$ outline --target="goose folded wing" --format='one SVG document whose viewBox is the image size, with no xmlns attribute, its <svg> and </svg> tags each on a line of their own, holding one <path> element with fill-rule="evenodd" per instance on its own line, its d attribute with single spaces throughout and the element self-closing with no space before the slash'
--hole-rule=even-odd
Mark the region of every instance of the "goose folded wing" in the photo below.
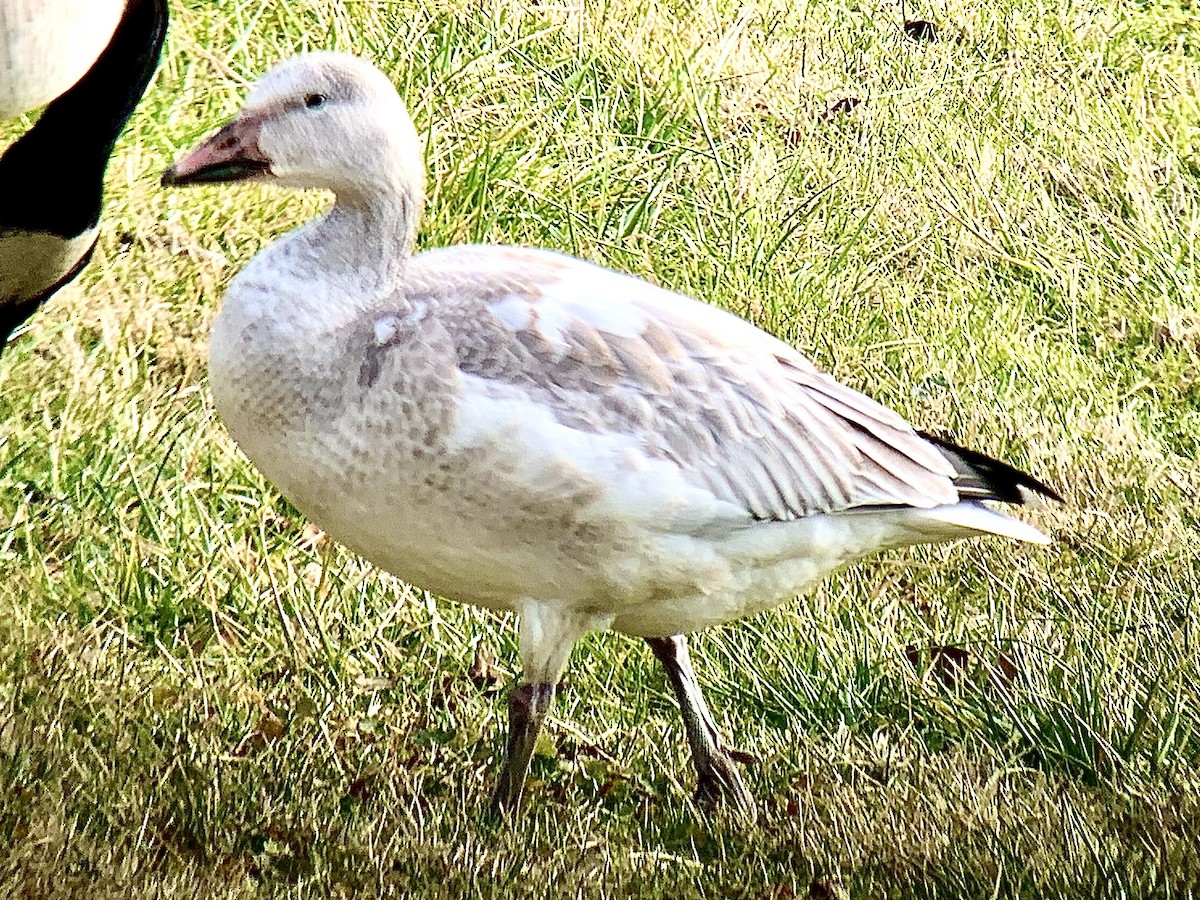
<svg viewBox="0 0 1200 900">
<path fill-rule="evenodd" d="M 662 473 L 665 463 L 688 485 L 759 520 L 782 520 L 873 505 L 933 506 L 958 501 L 952 464 L 898 415 L 822 373 L 790 347 L 735 316 L 635 278 L 548 253 L 509 250 L 510 269 L 522 271 L 519 278 L 485 270 L 477 290 L 457 292 L 477 299 L 476 308 L 445 317 L 476 419 L 492 421 L 491 427 L 530 431 L 531 447 L 555 438 L 531 434 L 547 422 L 619 448 L 627 462 L 633 453 Z M 513 414 L 491 420 L 483 408 L 494 410 L 507 403 Z M 603 478 L 622 477 L 610 467 Z"/>
</svg>

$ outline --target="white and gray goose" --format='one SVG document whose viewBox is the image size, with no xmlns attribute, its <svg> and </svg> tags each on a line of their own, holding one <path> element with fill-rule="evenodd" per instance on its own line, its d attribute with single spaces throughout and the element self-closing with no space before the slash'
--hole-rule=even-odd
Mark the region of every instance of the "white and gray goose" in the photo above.
<svg viewBox="0 0 1200 900">
<path fill-rule="evenodd" d="M 703 700 L 682 635 L 776 605 L 845 564 L 881 549 L 988 534 L 1046 543 L 1043 533 L 982 504 L 1055 493 L 1007 465 L 920 433 L 891 411 L 823 374 L 794 349 L 735 316 L 641 280 L 549 251 L 498 246 L 458 246 L 411 254 L 424 197 L 423 157 L 415 128 L 388 78 L 360 59 L 315 53 L 287 61 L 265 75 L 235 119 L 164 174 L 165 184 L 252 180 L 333 191 L 332 209 L 256 256 L 230 284 L 212 332 L 209 376 L 218 411 L 243 450 L 297 507 L 334 537 L 384 569 L 439 595 L 518 614 L 522 679 L 510 694 L 507 754 L 493 801 L 503 809 L 518 804 L 534 743 L 573 645 L 586 632 L 609 628 L 645 638 L 665 667 L 682 710 L 702 798 L 723 799 L 752 815 L 751 799 Z"/>
<path fill-rule="evenodd" d="M 9 118 L 48 102 L 38 121 L 0 156 L 0 353 L 11 335 L 36 309 L 82 270 L 93 253 L 101 210 L 104 175 L 116 141 L 152 78 L 164 41 L 168 16 L 166 0 L 6 0 L 0 7 L 0 117 Z"/>
</svg>

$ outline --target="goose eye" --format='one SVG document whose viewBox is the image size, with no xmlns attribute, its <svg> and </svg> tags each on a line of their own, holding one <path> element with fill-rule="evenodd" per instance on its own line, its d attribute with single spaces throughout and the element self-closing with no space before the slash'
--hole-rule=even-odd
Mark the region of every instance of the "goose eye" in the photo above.
<svg viewBox="0 0 1200 900">
<path fill-rule="evenodd" d="M 327 98 L 324 94 L 318 93 L 309 93 L 304 98 L 304 104 L 309 109 L 314 109 L 322 107 L 327 102 Z"/>
</svg>

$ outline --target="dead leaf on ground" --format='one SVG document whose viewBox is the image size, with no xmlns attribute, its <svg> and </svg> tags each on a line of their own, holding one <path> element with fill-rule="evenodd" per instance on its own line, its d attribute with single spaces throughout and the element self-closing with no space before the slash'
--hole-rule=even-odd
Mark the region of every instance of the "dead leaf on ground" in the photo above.
<svg viewBox="0 0 1200 900">
<path fill-rule="evenodd" d="M 268 531 L 277 534 L 285 533 L 292 528 L 293 524 L 288 516 L 272 507 L 264 505 L 259 509 L 259 520 Z"/>
<path fill-rule="evenodd" d="M 618 797 L 627 795 L 634 787 L 633 780 L 628 772 L 622 767 L 610 761 L 602 759 L 587 759 L 582 762 L 580 768 L 584 775 L 597 785 L 597 796 L 602 799 L 611 795 Z"/>
<path fill-rule="evenodd" d="M 984 659 L 966 648 L 950 645 L 931 645 L 923 649 L 914 644 L 905 647 L 904 656 L 915 668 L 919 668 L 923 656 L 928 655 L 930 668 L 947 688 L 957 686 L 970 676 L 973 662 L 976 669 L 981 669 L 985 676 L 983 687 L 996 690 L 1008 690 L 1018 674 L 1018 669 L 1012 658 L 1003 652 L 998 652 L 994 662 Z"/>
<path fill-rule="evenodd" d="M 375 792 L 365 777 L 360 776 L 352 779 L 347 788 L 347 796 L 355 799 L 364 802 L 370 799 L 374 796 Z"/>
<path fill-rule="evenodd" d="M 244 643 L 242 638 L 231 621 L 227 616 L 221 615 L 216 618 L 215 633 L 218 639 L 223 646 L 234 648 L 240 648 Z"/>
<path fill-rule="evenodd" d="M 325 532 L 312 522 L 306 522 L 297 545 L 302 549 L 311 551 L 316 549 L 325 539 Z"/>
<path fill-rule="evenodd" d="M 582 760 L 585 768 L 593 761 L 600 761 L 607 765 L 615 764 L 613 757 L 599 744 L 582 738 L 577 735 L 570 735 L 564 738 L 560 747 L 560 754 L 563 759 L 571 761 Z"/>
<path fill-rule="evenodd" d="M 840 883 L 835 879 L 815 879 L 810 883 L 809 890 L 809 895 L 812 900 L 840 900 L 846 893 L 841 887 Z"/>
<path fill-rule="evenodd" d="M 736 748 L 727 747 L 726 751 L 733 760 L 743 765 L 755 765 L 762 763 L 762 757 L 754 753 Z"/>
<path fill-rule="evenodd" d="M 285 730 L 285 722 L 268 709 L 255 725 L 254 729 L 243 738 L 232 751 L 232 755 L 236 757 L 245 757 L 254 755 L 265 750 L 268 745 L 283 735 Z"/>
<path fill-rule="evenodd" d="M 841 99 L 829 106 L 823 114 L 818 119 L 819 124 L 828 124 L 840 117 L 848 114 L 861 104 L 862 100 L 857 97 L 849 96 Z"/>
<path fill-rule="evenodd" d="M 430 692 L 430 701 L 451 713 L 456 712 L 460 703 L 460 687 L 459 680 L 452 675 L 446 675 L 441 679 L 438 690 Z"/>
<path fill-rule="evenodd" d="M 903 29 L 905 36 L 912 40 L 926 43 L 938 40 L 938 29 L 935 23 L 924 20 L 906 20 L 903 25 Z"/>
<path fill-rule="evenodd" d="M 1164 321 L 1154 321 L 1152 328 L 1152 338 L 1156 347 L 1163 349 L 1174 346 L 1184 348 L 1193 354 L 1200 355 L 1200 315 L 1177 307 L 1172 307 L 1168 311 Z"/>
<path fill-rule="evenodd" d="M 477 687 L 487 690 L 497 688 L 503 681 L 503 673 L 497 666 L 497 655 L 495 649 L 489 644 L 481 640 L 476 644 L 474 660 L 467 673 L 469 678 Z"/>
<path fill-rule="evenodd" d="M 285 730 L 285 725 L 282 719 L 272 712 L 268 710 L 260 719 L 256 727 L 256 732 L 261 735 L 268 741 L 273 741 L 282 736 Z"/>
</svg>

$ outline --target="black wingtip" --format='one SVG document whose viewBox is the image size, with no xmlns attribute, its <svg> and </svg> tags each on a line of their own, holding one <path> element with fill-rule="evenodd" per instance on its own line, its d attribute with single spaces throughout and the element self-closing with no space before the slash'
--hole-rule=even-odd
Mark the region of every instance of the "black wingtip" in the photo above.
<svg viewBox="0 0 1200 900">
<path fill-rule="evenodd" d="M 987 494 L 979 499 L 992 499 L 1017 504 L 1024 504 L 1027 500 L 1022 493 L 1022 489 L 1058 502 L 1065 502 L 1064 498 L 1055 490 L 1032 476 L 1008 464 L 956 444 L 941 437 L 922 431 L 918 431 L 919 436 L 938 447 L 953 462 L 960 461 L 984 489 Z"/>
</svg>

